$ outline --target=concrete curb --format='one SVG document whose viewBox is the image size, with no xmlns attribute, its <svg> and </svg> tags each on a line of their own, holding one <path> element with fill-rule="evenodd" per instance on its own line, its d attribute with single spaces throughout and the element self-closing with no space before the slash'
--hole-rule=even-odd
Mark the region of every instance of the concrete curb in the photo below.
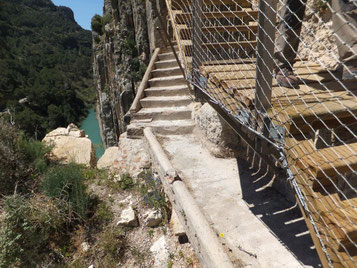
<svg viewBox="0 0 357 268">
<path fill-rule="evenodd" d="M 217 236 L 213 231 L 202 212 L 183 182 L 179 179 L 177 174 L 170 161 L 150 128 L 144 128 L 144 135 L 149 145 L 154 161 L 154 166 L 158 171 L 165 190 L 181 223 L 184 227 L 187 235 L 197 254 L 203 267 L 216 268 L 231 268 L 234 266 L 218 240 Z"/>
</svg>

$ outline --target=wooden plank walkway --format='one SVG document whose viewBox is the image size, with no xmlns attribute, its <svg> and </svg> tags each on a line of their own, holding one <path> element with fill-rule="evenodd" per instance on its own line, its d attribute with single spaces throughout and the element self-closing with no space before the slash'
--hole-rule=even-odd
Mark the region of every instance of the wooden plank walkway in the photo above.
<svg viewBox="0 0 357 268">
<path fill-rule="evenodd" d="M 312 225 L 307 223 L 320 256 L 324 256 L 323 247 L 327 250 L 331 261 L 335 267 L 357 267 L 357 197 L 348 199 L 344 198 L 338 186 L 344 174 L 357 171 L 357 138 L 344 144 L 336 146 L 332 143 L 321 149 L 315 148 L 315 141 L 310 137 L 319 129 L 330 127 L 333 128 L 344 127 L 348 132 L 349 126 L 357 124 L 357 81 L 353 81 L 341 83 L 335 80 L 336 73 L 322 69 L 315 63 L 298 62 L 295 67 L 296 73 L 303 82 L 298 89 L 285 88 L 280 86 L 273 79 L 272 98 L 272 107 L 268 113 L 275 124 L 285 128 L 286 132 L 285 143 L 285 152 L 287 156 L 290 168 L 293 172 L 296 180 L 307 202 L 312 218 L 318 228 L 320 237 L 325 245 L 321 246 Z M 255 84 L 255 73 L 254 64 L 233 64 L 231 65 L 217 65 L 201 66 L 201 73 L 205 75 L 208 80 L 207 89 L 208 93 L 217 100 L 221 101 L 224 106 L 234 113 L 240 108 L 254 110 Z M 324 266 L 328 265 L 327 260 L 323 260 Z M 306 216 L 306 222 L 311 220 Z M 352 181 L 348 182 L 354 185 Z"/>
<path fill-rule="evenodd" d="M 328 71 L 317 64 L 301 60 L 295 63 L 294 68 L 301 81 L 299 88 L 295 89 L 280 87 L 273 78 L 271 108 L 268 113 L 273 123 L 285 129 L 285 141 L 284 148 L 290 169 L 303 195 L 308 209 L 305 211 L 303 204 L 297 199 L 319 256 L 324 267 L 329 267 L 329 261 L 335 267 L 357 267 L 357 192 L 351 196 L 344 193 L 341 185 L 346 184 L 352 189 L 356 188 L 357 154 L 357 81 L 337 83 L 337 72 Z M 254 111 L 256 79 L 256 69 L 254 50 L 258 28 L 256 22 L 259 13 L 251 6 L 251 1 L 241 0 L 203 0 L 204 6 L 209 7 L 202 10 L 202 31 L 199 46 L 206 57 L 199 58 L 200 64 L 200 73 L 208 79 L 204 89 L 213 98 L 218 101 L 233 115 L 243 110 L 252 115 Z M 183 60 L 189 73 L 192 60 L 192 0 L 166 0 L 169 10 L 170 18 Z M 238 57 L 220 58 L 222 51 L 237 55 L 237 50 L 245 52 L 246 58 Z M 234 33 L 226 41 L 222 35 L 226 33 Z M 231 6 L 228 11 L 224 5 Z M 347 173 L 354 175 L 345 177 Z M 317 234 L 313 222 L 318 230 Z M 324 137 L 325 142 L 321 142 Z"/>
</svg>

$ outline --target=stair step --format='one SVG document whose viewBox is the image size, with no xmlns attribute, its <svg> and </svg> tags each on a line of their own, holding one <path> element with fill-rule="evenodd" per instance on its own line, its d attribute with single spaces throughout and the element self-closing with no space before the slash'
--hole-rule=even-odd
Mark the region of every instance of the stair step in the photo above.
<svg viewBox="0 0 357 268">
<path fill-rule="evenodd" d="M 182 85 L 178 86 L 174 86 L 158 87 L 152 87 L 145 89 L 145 95 L 149 97 L 152 96 L 187 96 L 189 95 L 188 86 L 186 85 Z"/>
<path fill-rule="evenodd" d="M 160 87 L 169 86 L 182 85 L 186 85 L 187 83 L 183 76 L 184 75 L 174 75 L 176 76 L 159 77 L 153 78 L 148 81 L 151 88 L 152 87 Z"/>
<path fill-rule="evenodd" d="M 166 53 L 162 53 L 158 55 L 159 60 L 161 61 L 170 60 L 174 60 L 175 58 L 174 53 L 172 52 L 168 52 Z"/>
<path fill-rule="evenodd" d="M 178 120 L 191 119 L 191 117 L 192 111 L 186 107 L 184 106 L 182 107 L 171 107 L 149 108 L 143 108 L 135 114 L 132 116 L 133 120 L 143 120 L 147 119 L 158 120 Z"/>
<path fill-rule="evenodd" d="M 166 68 L 156 69 L 151 72 L 152 76 L 152 77 L 157 78 L 157 77 L 172 76 L 182 75 L 181 69 L 178 67 L 172 67 L 170 68 Z"/>
<path fill-rule="evenodd" d="M 191 98 L 187 96 L 174 96 L 164 97 L 160 96 L 162 97 L 147 97 L 140 100 L 140 103 L 143 108 L 147 108 L 172 107 L 186 106 L 188 105 L 192 102 Z"/>
<path fill-rule="evenodd" d="M 150 123 L 146 123 L 136 122 L 134 119 L 127 128 L 127 134 L 129 138 L 139 137 L 143 136 L 143 129 L 146 127 L 151 127 L 155 133 L 165 135 L 182 135 L 192 133 L 195 126 L 194 122 L 191 120 L 161 120 L 153 121 Z"/>
<path fill-rule="evenodd" d="M 175 60 L 177 59 L 172 59 L 174 60 L 169 60 L 159 61 L 155 62 L 155 68 L 159 69 L 164 68 L 177 67 L 178 65 L 177 61 Z"/>
<path fill-rule="evenodd" d="M 167 47 L 160 50 L 161 53 L 167 53 L 172 52 L 172 50 L 170 46 Z M 174 48 L 177 53 L 179 51 L 179 47 L 176 45 L 174 45 Z"/>
</svg>

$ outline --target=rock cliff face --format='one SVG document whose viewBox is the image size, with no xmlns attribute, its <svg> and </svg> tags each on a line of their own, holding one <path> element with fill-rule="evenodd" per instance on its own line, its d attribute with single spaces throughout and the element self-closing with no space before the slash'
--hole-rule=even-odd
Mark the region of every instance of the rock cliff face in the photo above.
<svg viewBox="0 0 357 268">
<path fill-rule="evenodd" d="M 126 124 L 124 117 L 128 111 L 134 99 L 137 89 L 144 74 L 152 52 L 155 47 L 163 46 L 163 42 L 154 30 L 159 24 L 156 12 L 153 10 L 153 6 L 156 2 L 152 0 L 105 0 L 103 11 L 103 29 L 102 33 L 93 32 L 94 67 L 93 65 L 95 83 L 97 90 L 97 112 L 103 141 L 106 147 L 116 145 L 120 134 L 124 132 L 126 128 Z M 165 4 L 164 0 L 160 0 L 159 6 L 161 15 L 165 18 L 167 13 L 164 8 Z"/>
</svg>

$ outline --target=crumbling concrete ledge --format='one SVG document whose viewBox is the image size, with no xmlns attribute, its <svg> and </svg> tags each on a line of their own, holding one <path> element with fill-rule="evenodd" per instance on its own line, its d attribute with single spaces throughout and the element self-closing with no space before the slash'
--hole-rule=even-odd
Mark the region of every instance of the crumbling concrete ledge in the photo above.
<svg viewBox="0 0 357 268">
<path fill-rule="evenodd" d="M 223 247 L 220 243 L 217 236 L 211 228 L 208 222 L 190 193 L 183 182 L 182 182 L 155 136 L 150 128 L 144 128 L 144 135 L 148 143 L 153 159 L 153 163 L 158 172 L 164 187 L 165 192 L 168 196 L 181 223 L 186 228 L 186 233 L 201 262 L 204 267 L 215 268 L 231 268 L 233 265 Z"/>
</svg>

